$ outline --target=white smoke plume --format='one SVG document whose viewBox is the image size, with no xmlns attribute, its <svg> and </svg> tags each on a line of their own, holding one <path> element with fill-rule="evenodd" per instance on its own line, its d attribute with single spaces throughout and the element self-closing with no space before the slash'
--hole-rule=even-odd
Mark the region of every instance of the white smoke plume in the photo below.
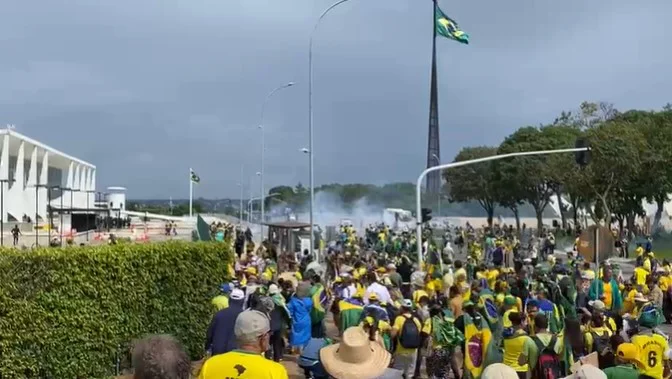
<svg viewBox="0 0 672 379">
<path fill-rule="evenodd" d="M 358 232 L 362 233 L 366 226 L 373 223 L 378 223 L 382 221 L 384 208 L 379 205 L 375 205 L 370 203 L 367 198 L 362 198 L 358 200 L 351 206 L 346 205 L 337 194 L 327 191 L 319 191 L 315 193 L 314 214 L 314 223 L 324 228 L 327 226 L 338 226 L 344 220 L 349 220 Z M 295 213 L 298 221 L 309 222 L 308 204 L 305 205 L 305 211 Z M 275 214 L 284 214 L 285 205 L 274 207 Z"/>
</svg>

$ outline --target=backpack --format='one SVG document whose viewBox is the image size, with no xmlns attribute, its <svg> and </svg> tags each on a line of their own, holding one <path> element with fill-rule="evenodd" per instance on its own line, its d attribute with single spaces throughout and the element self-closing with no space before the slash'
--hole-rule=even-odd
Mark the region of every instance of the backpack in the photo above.
<svg viewBox="0 0 672 379">
<path fill-rule="evenodd" d="M 598 352 L 598 359 L 600 369 L 610 367 L 614 365 L 614 353 L 610 343 L 610 338 L 609 334 L 605 331 L 601 336 L 595 332 L 591 332 L 593 339 L 593 351 Z"/>
<path fill-rule="evenodd" d="M 399 342 L 401 346 L 407 349 L 416 349 L 421 346 L 422 342 L 420 331 L 418 327 L 414 321 L 418 319 L 414 314 L 409 317 L 403 316 L 405 319 L 400 332 L 399 337 Z"/>
<path fill-rule="evenodd" d="M 537 337 L 532 337 L 540 353 L 532 377 L 540 379 L 557 379 L 562 377 L 561 372 L 560 360 L 554 349 L 557 340 L 557 336 L 553 335 L 548 345 L 549 346 L 544 346 L 541 340 Z"/>
</svg>

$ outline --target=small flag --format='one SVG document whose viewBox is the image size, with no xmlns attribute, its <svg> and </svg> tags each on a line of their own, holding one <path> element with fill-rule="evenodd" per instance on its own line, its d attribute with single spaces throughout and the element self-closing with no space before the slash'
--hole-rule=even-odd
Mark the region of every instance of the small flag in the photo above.
<svg viewBox="0 0 672 379">
<path fill-rule="evenodd" d="M 436 30 L 437 34 L 464 44 L 469 44 L 469 35 L 460 29 L 457 23 L 442 12 L 437 5 L 435 13 L 435 20 Z"/>
<path fill-rule="evenodd" d="M 195 183 L 199 183 L 200 181 L 200 177 L 192 170 L 194 169 L 190 169 L 190 178 L 191 182 Z"/>
</svg>

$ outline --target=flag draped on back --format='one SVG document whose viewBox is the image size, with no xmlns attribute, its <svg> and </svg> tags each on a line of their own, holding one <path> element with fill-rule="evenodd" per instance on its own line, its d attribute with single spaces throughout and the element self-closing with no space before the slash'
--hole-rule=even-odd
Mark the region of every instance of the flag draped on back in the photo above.
<svg viewBox="0 0 672 379">
<path fill-rule="evenodd" d="M 310 295 L 313 303 L 313 307 L 311 310 L 311 320 L 313 324 L 319 323 L 324 319 L 326 312 L 326 308 L 329 301 L 328 295 L 323 285 L 320 283 L 312 286 Z"/>
<path fill-rule="evenodd" d="M 435 20 L 436 30 L 437 34 L 464 44 L 469 44 L 469 35 L 460 29 L 457 23 L 452 19 L 447 16 L 442 12 L 438 6 L 435 9 Z"/>
<path fill-rule="evenodd" d="M 191 182 L 195 183 L 199 183 L 200 181 L 200 177 L 192 170 L 194 169 L 190 169 L 190 178 Z"/>
</svg>

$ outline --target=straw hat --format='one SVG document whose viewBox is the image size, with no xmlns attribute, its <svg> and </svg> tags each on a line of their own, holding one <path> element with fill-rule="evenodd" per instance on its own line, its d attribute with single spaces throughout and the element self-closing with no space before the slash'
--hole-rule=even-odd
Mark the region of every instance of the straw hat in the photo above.
<svg viewBox="0 0 672 379">
<path fill-rule="evenodd" d="M 288 281 L 292 283 L 294 289 L 298 286 L 298 280 L 295 276 L 293 272 L 283 272 L 278 276 L 278 280 L 282 279 L 286 282 Z"/>
<path fill-rule="evenodd" d="M 486 367 L 482 374 L 481 379 L 519 379 L 517 372 L 512 368 L 501 363 L 495 363 Z"/>
<path fill-rule="evenodd" d="M 640 292 L 638 292 L 635 294 L 634 301 L 637 302 L 646 302 L 650 301 Z"/>
<path fill-rule="evenodd" d="M 360 327 L 351 327 L 344 332 L 340 343 L 323 347 L 320 351 L 320 360 L 325 370 L 333 377 L 337 379 L 373 379 L 383 374 L 390 362 L 391 356 L 380 343 L 370 341 L 367 333 Z"/>
</svg>

